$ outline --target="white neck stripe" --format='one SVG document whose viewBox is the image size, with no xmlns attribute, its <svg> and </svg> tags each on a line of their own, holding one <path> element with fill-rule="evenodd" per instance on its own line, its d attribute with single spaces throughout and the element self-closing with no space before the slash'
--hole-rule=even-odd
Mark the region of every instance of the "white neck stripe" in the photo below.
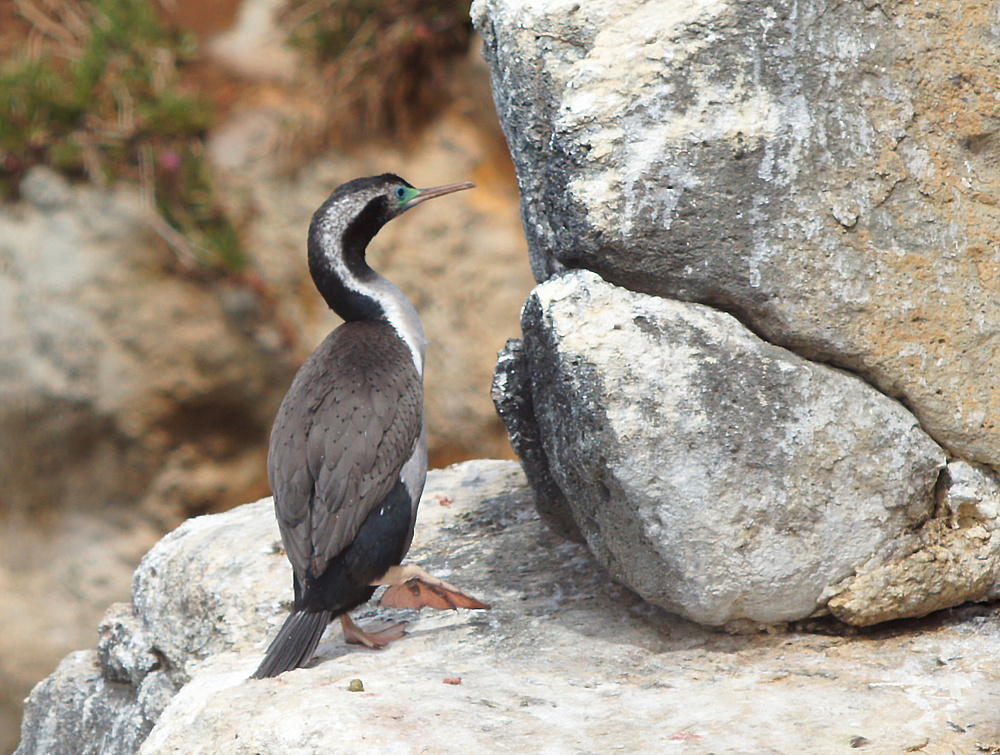
<svg viewBox="0 0 1000 755">
<path fill-rule="evenodd" d="M 322 231 L 320 241 L 326 259 L 334 273 L 344 286 L 360 295 L 375 301 L 381 308 L 387 321 L 394 329 L 410 350 L 418 375 L 423 375 L 426 341 L 423 329 L 417 311 L 410 301 L 396 285 L 374 271 L 372 280 L 362 282 L 348 268 L 341 255 L 329 251 L 339 248 L 339 238 L 334 235 L 342 230 L 325 225 Z"/>
</svg>

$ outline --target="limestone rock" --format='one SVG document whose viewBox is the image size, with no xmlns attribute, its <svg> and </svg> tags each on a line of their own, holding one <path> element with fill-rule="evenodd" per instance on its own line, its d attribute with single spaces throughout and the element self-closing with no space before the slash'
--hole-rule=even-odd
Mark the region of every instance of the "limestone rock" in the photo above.
<svg viewBox="0 0 1000 755">
<path fill-rule="evenodd" d="M 105 678 L 110 681 L 131 684 L 137 688 L 150 673 L 163 667 L 163 654 L 155 648 L 150 639 L 139 625 L 130 604 L 116 603 L 109 607 L 98 628 L 99 639 L 97 661 Z"/>
<path fill-rule="evenodd" d="M 932 438 L 958 456 L 1000 467 L 1000 382 L 986 378 L 1000 360 L 1000 258 L 995 251 L 1000 185 L 994 93 L 1000 89 L 1000 47 L 991 6 L 943 0 L 929 14 L 924 4 L 790 0 L 771 3 L 567 0 L 476 0 L 471 11 L 492 70 L 494 97 L 518 173 L 533 271 L 540 282 L 566 267 L 586 267 L 627 288 L 710 304 L 736 314 L 758 335 L 809 357 L 849 368 L 909 406 Z"/>
<path fill-rule="evenodd" d="M 278 602 L 289 590 L 284 556 L 271 548 L 278 534 L 265 502 L 199 520 L 160 544 L 143 567 L 159 564 L 175 576 L 159 583 L 137 578 L 134 623 L 122 609 L 109 614 L 109 625 L 122 625 L 103 652 L 74 652 L 29 698 L 19 755 L 285 753 L 304 755 L 336 753 L 575 752 L 666 752 L 680 748 L 700 752 L 804 752 L 834 755 L 864 740 L 866 754 L 971 752 L 1000 745 L 995 711 L 1000 682 L 994 659 L 1000 624 L 994 611 L 958 611 L 926 628 L 862 638 L 796 633 L 733 636 L 712 632 L 654 608 L 613 584 L 581 545 L 560 540 L 539 522 L 525 478 L 513 462 L 478 461 L 430 473 L 411 558 L 492 603 L 490 612 L 407 612 L 411 634 L 379 653 L 345 646 L 336 630 L 321 644 L 315 665 L 268 680 L 247 681 L 284 611 Z M 238 611 L 270 613 L 271 622 L 214 623 L 224 638 L 147 611 L 159 602 L 179 608 L 189 620 L 213 622 L 212 607 L 235 619 Z M 153 637 L 166 639 L 191 680 L 173 695 L 176 668 L 148 669 L 148 655 L 136 651 Z M 132 681 L 108 681 L 103 657 L 111 657 L 145 675 L 138 691 Z M 361 621 L 391 613 L 366 607 Z M 361 680 L 364 692 L 350 692 L 354 679 Z M 120 642 L 133 631 L 132 651 Z"/>
<path fill-rule="evenodd" d="M 604 282 L 594 273 L 576 270 L 537 287 L 525 307 L 522 323 L 534 411 L 549 467 L 592 551 L 614 576 L 652 602 L 699 622 L 715 625 L 741 619 L 769 624 L 803 618 L 823 608 L 823 589 L 843 579 L 887 543 L 933 514 L 935 485 L 945 456 L 907 411 L 854 376 L 807 360 L 760 340 L 729 315 L 698 305 L 635 293 Z"/>
<path fill-rule="evenodd" d="M 50 678 L 38 685 L 27 703 L 19 753 L 91 753 L 95 755 L 136 753 L 170 699 L 190 678 L 192 664 L 227 650 L 257 651 L 262 639 L 280 623 L 285 602 L 290 600 L 291 571 L 281 549 L 270 498 L 218 515 L 190 519 L 155 545 L 142 560 L 134 575 L 132 603 L 112 605 L 99 628 L 98 652 L 86 651 L 69 656 Z M 76 750 L 77 742 L 86 742 L 86 746 Z"/>
<path fill-rule="evenodd" d="M 866 626 L 893 619 L 922 616 L 969 601 L 993 600 L 1000 596 L 1000 481 L 995 472 L 963 461 L 948 463 L 940 508 L 943 515 L 929 521 L 917 532 L 894 541 L 859 569 L 857 574 L 832 591 L 829 606 L 832 613 L 845 622 Z"/>
<path fill-rule="evenodd" d="M 283 552 L 274 517 L 271 498 L 236 508 L 224 515 L 192 518 L 166 536 L 145 556 L 133 576 L 132 601 L 138 625 L 156 651 L 163 656 L 169 667 L 187 674 L 189 664 L 226 650 L 247 650 L 256 646 L 273 625 L 283 620 L 282 611 L 291 602 L 291 570 Z"/>
<path fill-rule="evenodd" d="M 991 530 L 1000 525 L 1000 478 L 994 470 L 960 460 L 955 460 L 948 464 L 941 504 L 947 514 L 952 527 L 960 527 L 970 523 L 983 523 L 988 525 Z"/>
<path fill-rule="evenodd" d="M 137 752 L 161 713 L 178 689 L 164 672 L 155 672 L 147 676 L 138 688 L 105 678 L 94 651 L 77 651 L 66 657 L 52 674 L 34 688 L 25 709 L 21 741 L 16 752 L 22 755 L 130 755 Z"/>
</svg>

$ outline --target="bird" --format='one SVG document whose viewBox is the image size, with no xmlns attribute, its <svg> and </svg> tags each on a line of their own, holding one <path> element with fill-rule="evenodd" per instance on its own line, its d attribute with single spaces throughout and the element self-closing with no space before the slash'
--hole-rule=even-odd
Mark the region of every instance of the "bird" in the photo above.
<svg viewBox="0 0 1000 755">
<path fill-rule="evenodd" d="M 289 614 L 251 678 L 270 678 L 309 662 L 328 623 L 339 616 L 345 640 L 378 649 L 404 635 L 401 625 L 369 633 L 354 624 L 347 613 L 370 599 L 378 585 L 389 585 L 380 602 L 398 607 L 485 608 L 489 606 L 412 564 L 401 565 L 413 537 L 417 508 L 427 473 L 427 451 L 422 382 L 426 341 L 417 310 L 400 289 L 367 265 L 366 246 L 386 223 L 427 200 L 474 187 L 468 181 L 419 190 L 393 173 L 351 180 L 337 188 L 312 216 L 307 241 L 309 269 L 316 288 L 331 309 L 343 319 L 298 370 L 276 414 L 270 437 L 267 467 L 282 544 L 292 567 L 294 600 Z"/>
</svg>

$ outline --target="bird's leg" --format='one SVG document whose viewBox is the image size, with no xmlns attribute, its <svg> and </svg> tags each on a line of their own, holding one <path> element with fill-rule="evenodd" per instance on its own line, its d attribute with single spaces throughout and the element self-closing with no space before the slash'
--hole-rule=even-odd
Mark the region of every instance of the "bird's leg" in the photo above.
<svg viewBox="0 0 1000 755">
<path fill-rule="evenodd" d="M 342 614 L 340 618 L 345 642 L 352 644 L 360 644 L 372 649 L 380 649 L 405 635 L 405 623 L 392 624 L 381 630 L 373 632 L 367 632 L 356 626 L 347 614 Z"/>
<path fill-rule="evenodd" d="M 393 566 L 378 580 L 374 581 L 371 585 L 390 585 L 378 602 L 382 605 L 399 608 L 419 608 L 427 606 L 440 610 L 463 608 L 476 609 L 489 609 L 488 605 L 463 592 L 457 588 L 430 574 L 418 566 L 411 564 L 403 566 Z"/>
</svg>

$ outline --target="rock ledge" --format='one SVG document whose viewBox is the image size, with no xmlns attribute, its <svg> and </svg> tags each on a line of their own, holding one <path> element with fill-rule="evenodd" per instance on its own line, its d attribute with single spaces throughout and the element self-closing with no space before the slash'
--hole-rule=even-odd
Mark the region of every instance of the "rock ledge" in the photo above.
<svg viewBox="0 0 1000 755">
<path fill-rule="evenodd" d="M 73 653 L 31 693 L 17 755 L 97 754 L 306 753 L 603 752 L 778 752 L 843 753 L 862 740 L 865 754 L 892 754 L 917 749 L 930 755 L 1000 746 L 1000 677 L 994 659 L 1000 624 L 993 612 L 970 609 L 856 638 L 797 633 L 731 636 L 707 630 L 653 608 L 609 581 L 584 546 L 560 540 L 540 522 L 524 477 L 514 462 L 476 461 L 430 473 L 411 559 L 493 603 L 492 611 L 412 615 L 411 634 L 380 653 L 348 648 L 335 631 L 321 644 L 318 663 L 271 680 L 246 681 L 284 612 L 289 575 L 267 499 L 223 514 L 191 520 L 155 546 L 137 570 L 133 605 L 111 609 L 100 650 Z M 391 613 L 370 606 L 362 610 L 362 622 Z M 365 692 L 349 692 L 353 679 L 360 679 Z"/>
</svg>

